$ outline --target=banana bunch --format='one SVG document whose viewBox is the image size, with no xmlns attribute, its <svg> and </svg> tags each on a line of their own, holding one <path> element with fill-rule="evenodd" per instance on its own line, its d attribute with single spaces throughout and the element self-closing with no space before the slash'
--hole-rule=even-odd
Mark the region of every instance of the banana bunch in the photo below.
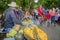
<svg viewBox="0 0 60 40">
<path fill-rule="evenodd" d="M 24 32 L 23 30 L 25 37 L 29 40 L 34 40 L 33 30 L 29 28 L 25 27 L 27 28 L 24 28 Z"/>
<path fill-rule="evenodd" d="M 36 32 L 37 36 L 38 34 L 38 39 L 43 40 L 48 40 L 48 38 L 47 34 L 36 25 L 32 25 L 31 29 L 35 31 L 33 32 Z M 35 30 L 34 29 L 35 27 Z"/>
<path fill-rule="evenodd" d="M 22 21 L 22 22 L 24 26 L 26 26 L 32 22 L 29 18 L 27 18 Z"/>
<path fill-rule="evenodd" d="M 26 26 L 31 23 L 32 24 L 28 27 L 25 27 L 23 31 L 24 35 L 27 39 L 28 40 L 48 40 L 48 38 L 47 34 L 36 25 L 32 23 L 32 22 L 29 18 L 25 18 L 27 19 L 23 20 L 23 24 Z"/>
<path fill-rule="evenodd" d="M 17 34 L 17 30 L 16 32 L 13 28 L 11 31 L 10 29 L 10 32 L 6 34 L 6 37 L 11 38 L 9 37 L 13 37 Z"/>
<path fill-rule="evenodd" d="M 14 25 L 14 27 L 9 31 L 10 32 L 6 34 L 6 37 L 11 38 L 9 37 L 14 37 L 18 32 L 20 30 L 20 26 L 21 25 L 18 24 Z"/>
<path fill-rule="evenodd" d="M 36 26 L 36 30 L 37 34 L 41 40 L 48 40 L 48 36 L 47 35 L 44 31 L 37 27 Z"/>
<path fill-rule="evenodd" d="M 29 40 L 48 40 L 48 36 L 47 35 L 44 31 L 37 27 L 39 26 L 32 24 L 31 23 L 31 27 L 29 28 L 25 27 L 27 28 L 24 28 L 24 33 L 25 37 Z"/>
</svg>

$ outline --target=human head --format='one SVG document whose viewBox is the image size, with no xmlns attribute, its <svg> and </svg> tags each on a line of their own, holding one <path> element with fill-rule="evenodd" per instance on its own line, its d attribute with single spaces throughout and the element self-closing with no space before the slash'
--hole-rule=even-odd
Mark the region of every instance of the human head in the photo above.
<svg viewBox="0 0 60 40">
<path fill-rule="evenodd" d="M 19 8 L 22 10 L 22 7 Z"/>
<path fill-rule="evenodd" d="M 16 9 L 17 5 L 16 2 L 12 2 L 9 4 L 7 5 L 13 9 Z"/>
<path fill-rule="evenodd" d="M 40 5 L 40 8 L 42 8 L 42 5 Z"/>
<path fill-rule="evenodd" d="M 49 13 L 49 11 L 46 12 Z"/>
<path fill-rule="evenodd" d="M 51 8 L 54 10 L 55 10 L 55 8 Z"/>
</svg>

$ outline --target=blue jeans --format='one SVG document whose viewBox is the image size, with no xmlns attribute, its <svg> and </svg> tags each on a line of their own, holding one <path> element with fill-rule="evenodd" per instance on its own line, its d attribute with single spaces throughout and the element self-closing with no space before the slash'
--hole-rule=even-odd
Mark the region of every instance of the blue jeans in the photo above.
<svg viewBox="0 0 60 40">
<path fill-rule="evenodd" d="M 51 16 L 51 23 L 55 23 L 55 16 Z"/>
<path fill-rule="evenodd" d="M 54 27 L 56 25 L 55 18 L 55 16 L 51 16 L 51 24 L 54 23 Z"/>
</svg>

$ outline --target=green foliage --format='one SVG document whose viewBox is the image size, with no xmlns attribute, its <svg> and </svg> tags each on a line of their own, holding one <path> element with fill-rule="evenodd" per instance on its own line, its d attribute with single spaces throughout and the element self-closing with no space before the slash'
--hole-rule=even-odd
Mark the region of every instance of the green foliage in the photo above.
<svg viewBox="0 0 60 40">
<path fill-rule="evenodd" d="M 7 8 L 8 8 L 7 4 L 8 4 L 12 1 L 10 0 L 0 0 L 0 13 L 1 13 Z"/>
<path fill-rule="evenodd" d="M 8 5 L 6 5 L 13 1 L 14 1 L 18 4 L 16 5 L 19 5 L 20 8 L 20 6 L 25 10 L 27 10 L 29 8 L 33 9 L 39 7 L 41 5 L 42 5 L 46 8 L 59 7 L 60 9 L 60 0 L 39 0 L 38 3 L 34 3 L 34 0 L 0 0 L 0 13 L 3 12 L 7 7 L 8 9 Z M 31 4 L 30 5 L 30 3 L 31 3 Z"/>
<path fill-rule="evenodd" d="M 46 0 L 45 4 L 44 2 L 44 7 L 47 8 L 58 7 L 60 8 L 60 0 Z"/>
</svg>

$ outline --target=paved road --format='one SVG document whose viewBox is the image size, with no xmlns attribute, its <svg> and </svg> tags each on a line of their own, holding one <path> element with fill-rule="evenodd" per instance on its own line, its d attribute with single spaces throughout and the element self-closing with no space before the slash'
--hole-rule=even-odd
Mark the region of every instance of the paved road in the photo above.
<svg viewBox="0 0 60 40">
<path fill-rule="evenodd" d="M 60 40 L 60 25 L 56 24 L 56 27 L 53 26 L 49 27 L 46 26 L 46 24 L 45 22 L 43 26 L 40 26 L 40 28 L 44 31 L 45 31 L 48 36 L 48 40 Z"/>
</svg>

